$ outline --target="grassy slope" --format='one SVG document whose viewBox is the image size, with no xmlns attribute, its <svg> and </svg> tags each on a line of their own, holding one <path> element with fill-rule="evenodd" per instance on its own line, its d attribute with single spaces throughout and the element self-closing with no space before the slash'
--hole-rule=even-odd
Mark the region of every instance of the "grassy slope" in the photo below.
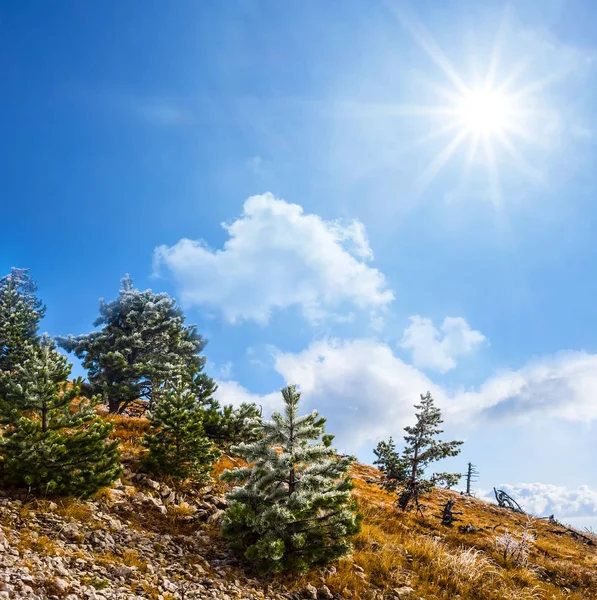
<svg viewBox="0 0 597 600">
<path fill-rule="evenodd" d="M 559 528 L 544 521 L 536 521 L 534 526 L 537 539 L 527 567 L 518 567 L 503 561 L 493 544 L 493 538 L 507 529 L 516 534 L 526 522 L 526 517 L 472 498 L 467 498 L 446 490 L 437 490 L 425 501 L 428 506 L 425 519 L 410 513 L 400 513 L 393 505 L 393 498 L 374 483 L 380 476 L 376 468 L 358 464 L 353 469 L 356 496 L 364 516 L 362 532 L 354 539 L 355 551 L 350 558 L 342 560 L 324 573 L 312 573 L 301 578 L 291 577 L 283 578 L 284 583 L 292 588 L 300 588 L 310 582 L 317 584 L 325 583 L 334 593 L 347 598 L 374 598 L 377 590 L 388 594 L 394 588 L 409 584 L 426 600 L 524 600 L 533 598 L 578 600 L 597 599 L 597 549 L 583 544 Z M 114 435 L 121 440 L 125 460 L 133 462 L 140 449 L 138 441 L 148 424 L 144 419 L 110 417 L 116 424 Z M 455 511 L 463 511 L 461 524 L 471 524 L 479 529 L 473 533 L 461 533 L 457 526 L 445 528 L 435 516 L 441 512 L 439 507 L 451 497 L 456 497 Z M 215 469 L 215 476 L 234 464 L 229 457 L 223 457 Z M 217 536 L 215 528 L 211 534 Z M 222 484 L 217 485 L 225 492 Z"/>
</svg>

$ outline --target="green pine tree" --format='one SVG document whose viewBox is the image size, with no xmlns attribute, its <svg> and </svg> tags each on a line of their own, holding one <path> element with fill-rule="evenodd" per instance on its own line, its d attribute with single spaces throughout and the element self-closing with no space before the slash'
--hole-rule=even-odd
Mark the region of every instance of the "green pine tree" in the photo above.
<svg viewBox="0 0 597 600">
<path fill-rule="evenodd" d="M 234 489 L 228 496 L 231 503 L 223 518 L 223 533 L 234 550 L 261 572 L 278 572 L 287 570 L 306 571 L 311 567 L 324 565 L 348 553 L 351 549 L 350 537 L 359 531 L 361 517 L 356 511 L 356 503 L 351 497 L 352 482 L 347 473 L 355 457 L 338 457 L 331 445 L 334 436 L 324 434 L 325 419 L 316 412 L 298 417 L 299 394 L 293 385 L 282 390 L 285 407 L 284 415 L 273 413 L 271 422 L 257 419 L 253 422 L 257 441 L 233 446 L 232 451 L 246 460 L 250 466 L 225 472 L 222 476 L 223 481 L 245 484 Z"/>
<path fill-rule="evenodd" d="M 440 409 L 436 407 L 431 395 L 428 391 L 426 395 L 421 395 L 421 403 L 416 406 L 416 422 L 414 426 L 405 427 L 405 447 L 401 457 L 396 453 L 391 437 L 389 443 L 381 442 L 375 453 L 378 458 L 377 462 L 385 476 L 381 486 L 390 491 L 398 491 L 397 505 L 403 510 L 408 510 L 413 508 L 422 513 L 420 502 L 422 496 L 431 492 L 434 486 L 443 484 L 449 487 L 456 484 L 461 474 L 436 473 L 426 478 L 426 471 L 430 464 L 448 457 L 455 456 L 460 452 L 461 441 L 444 442 L 436 440 L 437 436 L 443 432 L 439 427 L 442 422 Z"/>
<path fill-rule="evenodd" d="M 228 447 L 233 444 L 237 444 L 243 441 L 253 441 L 252 427 L 247 424 L 253 419 L 261 416 L 261 410 L 255 403 L 242 403 L 240 407 L 235 407 L 231 405 L 222 406 L 214 397 L 217 387 L 216 382 L 203 371 L 205 361 L 205 357 L 200 357 L 197 361 L 190 365 L 183 378 L 189 382 L 190 391 L 195 395 L 202 414 L 202 421 L 206 436 L 213 440 L 221 447 Z"/>
<path fill-rule="evenodd" d="M 131 278 L 127 275 L 121 280 L 121 289 L 116 300 L 110 302 L 100 301 L 100 315 L 93 326 L 102 326 L 101 330 L 76 337 L 71 335 L 57 338 L 60 346 L 77 356 L 88 371 L 88 377 L 94 393 L 101 394 L 111 413 L 122 413 L 129 404 L 138 399 L 146 399 L 151 409 L 156 394 L 172 379 L 190 373 L 195 376 L 202 371 L 205 359 L 201 354 L 207 341 L 198 334 L 194 325 L 187 325 L 182 311 L 175 300 L 165 293 L 153 293 L 151 289 L 140 291 L 134 288 Z"/>
<path fill-rule="evenodd" d="M 81 379 L 68 383 L 71 368 L 65 357 L 55 351 L 50 341 L 46 339 L 38 346 L 29 346 L 28 355 L 17 368 L 17 378 L 7 373 L 2 375 L 4 390 L 0 399 L 0 423 L 5 427 L 0 441 L 0 475 L 5 484 L 27 487 L 35 493 L 86 497 L 115 480 L 121 471 L 118 441 L 108 441 L 113 425 L 102 420 L 94 410 L 95 400 L 80 399 Z"/>
<path fill-rule="evenodd" d="M 40 300 L 36 296 L 37 286 L 28 273 L 28 269 L 22 269 L 12 268 L 11 273 L 0 279 L 0 373 L 10 372 L 16 374 L 17 366 L 22 364 L 27 355 L 29 345 L 39 343 L 40 339 L 38 333 L 39 324 L 45 313 L 45 308 Z"/>
<path fill-rule="evenodd" d="M 170 388 L 161 392 L 154 404 L 154 408 L 149 414 L 151 430 L 141 443 L 150 450 L 143 460 L 143 468 L 153 473 L 171 476 L 178 479 L 204 480 L 208 478 L 213 463 L 219 455 L 211 440 L 205 436 L 202 421 L 202 413 L 196 397 L 188 388 L 182 380 L 178 379 L 172 383 Z"/>
<path fill-rule="evenodd" d="M 386 490 L 393 492 L 406 481 L 408 465 L 396 449 L 394 441 L 391 436 L 388 442 L 380 441 L 374 452 L 376 459 L 374 462 L 383 474 L 382 485 Z"/>
</svg>

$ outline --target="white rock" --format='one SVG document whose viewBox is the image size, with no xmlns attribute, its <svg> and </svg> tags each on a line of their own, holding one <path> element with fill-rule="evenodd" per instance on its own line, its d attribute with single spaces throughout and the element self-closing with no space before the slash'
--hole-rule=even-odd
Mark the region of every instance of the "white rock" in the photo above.
<svg viewBox="0 0 597 600">
<path fill-rule="evenodd" d="M 64 579 L 60 578 L 56 578 L 54 581 L 55 586 L 58 588 L 61 593 L 63 593 L 67 591 L 71 586 L 69 582 Z"/>
</svg>

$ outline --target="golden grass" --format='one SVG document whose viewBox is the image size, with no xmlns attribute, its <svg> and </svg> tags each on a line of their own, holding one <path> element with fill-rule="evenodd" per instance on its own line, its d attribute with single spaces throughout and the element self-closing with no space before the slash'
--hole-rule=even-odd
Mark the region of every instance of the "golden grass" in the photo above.
<svg viewBox="0 0 597 600">
<path fill-rule="evenodd" d="M 120 415 L 108 414 L 103 417 L 107 421 L 113 423 L 114 427 L 110 437 L 119 440 L 119 446 L 124 455 L 129 454 L 136 458 L 145 451 L 139 442 L 149 430 L 149 422 L 147 418 L 143 417 L 129 417 Z"/>
<path fill-rule="evenodd" d="M 57 556 L 63 553 L 59 545 L 45 535 L 39 535 L 36 533 L 25 529 L 21 534 L 17 548 L 21 554 L 27 550 L 47 556 Z"/>
<path fill-rule="evenodd" d="M 326 571 L 319 579 L 341 598 L 370 599 L 373 588 L 389 595 L 394 588 L 406 585 L 413 587 L 418 595 L 428 600 L 530 600 L 586 600 L 597 597 L 597 551 L 568 536 L 554 533 L 554 527 L 542 520 L 535 523 L 537 542 L 531 553 L 528 566 L 501 565 L 493 541 L 496 534 L 494 527 L 501 533 L 506 526 L 512 533 L 517 532 L 525 525 L 526 517 L 450 491 L 436 490 L 426 501 L 425 519 L 412 513 L 402 513 L 393 506 L 393 496 L 366 480 L 379 474 L 374 468 L 356 464 L 353 470 L 354 490 L 364 517 L 362 531 L 355 537 L 353 555 L 338 562 L 330 572 Z M 470 534 L 461 533 L 456 526 L 449 528 L 442 526 L 434 515 L 440 514 L 440 507 L 449 498 L 456 498 L 455 509 L 463 512 L 461 524 L 472 524 L 479 530 Z M 301 578 L 281 578 L 292 588 L 299 588 L 316 577 L 311 573 Z M 361 575 L 354 565 L 363 569 Z"/>
<path fill-rule="evenodd" d="M 147 561 L 141 558 L 140 557 L 138 551 L 133 549 L 127 549 L 118 554 L 111 552 L 107 552 L 96 557 L 97 563 L 107 567 L 115 565 L 122 565 L 135 568 L 142 572 L 147 571 Z"/>
</svg>

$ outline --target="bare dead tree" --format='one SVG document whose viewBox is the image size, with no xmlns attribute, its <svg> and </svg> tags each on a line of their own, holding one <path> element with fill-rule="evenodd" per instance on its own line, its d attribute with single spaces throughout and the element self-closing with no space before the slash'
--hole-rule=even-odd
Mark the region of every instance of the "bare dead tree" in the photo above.
<svg viewBox="0 0 597 600">
<path fill-rule="evenodd" d="M 494 486 L 494 493 L 499 506 L 502 508 L 506 508 L 513 511 L 522 514 L 526 514 L 517 502 L 503 490 L 497 490 Z"/>
<path fill-rule="evenodd" d="M 442 525 L 446 526 L 451 527 L 454 522 L 462 520 L 455 515 L 462 515 L 462 512 L 454 512 L 453 508 L 455 501 L 454 499 L 449 499 L 443 508 L 442 514 L 436 516 L 442 520 Z"/>
<path fill-rule="evenodd" d="M 476 482 L 478 479 L 479 472 L 477 470 L 475 465 L 469 462 L 467 467 L 466 480 L 466 495 L 471 497 L 471 483 Z"/>
</svg>

